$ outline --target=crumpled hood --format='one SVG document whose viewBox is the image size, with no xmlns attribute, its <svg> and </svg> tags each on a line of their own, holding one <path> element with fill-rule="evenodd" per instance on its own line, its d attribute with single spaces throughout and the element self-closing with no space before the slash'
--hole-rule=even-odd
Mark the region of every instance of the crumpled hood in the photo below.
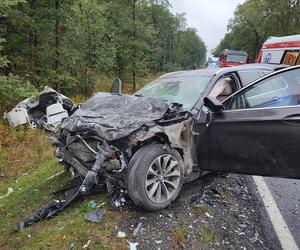
<svg viewBox="0 0 300 250">
<path fill-rule="evenodd" d="M 89 131 L 94 133 L 109 141 L 116 140 L 126 136 L 144 125 L 148 123 L 162 118 L 171 104 L 155 98 L 124 95 L 119 95 L 99 92 L 97 93 L 83 104 L 81 106 L 72 116 L 64 120 L 61 127 L 62 129 L 66 129 L 72 132 L 80 132 Z"/>
</svg>

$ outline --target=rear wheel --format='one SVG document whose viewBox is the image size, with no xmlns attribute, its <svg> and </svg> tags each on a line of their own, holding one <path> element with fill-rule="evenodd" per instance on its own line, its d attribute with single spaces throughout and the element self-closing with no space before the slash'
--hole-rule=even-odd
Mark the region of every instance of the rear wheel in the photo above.
<svg viewBox="0 0 300 250">
<path fill-rule="evenodd" d="M 143 147 L 137 152 L 131 160 L 128 169 L 127 175 L 128 193 L 132 200 L 137 204 L 149 210 L 158 210 L 167 207 L 170 203 L 176 199 L 181 189 L 183 181 L 183 162 L 179 153 L 173 149 L 164 148 L 163 145 L 157 144 L 152 144 Z"/>
</svg>

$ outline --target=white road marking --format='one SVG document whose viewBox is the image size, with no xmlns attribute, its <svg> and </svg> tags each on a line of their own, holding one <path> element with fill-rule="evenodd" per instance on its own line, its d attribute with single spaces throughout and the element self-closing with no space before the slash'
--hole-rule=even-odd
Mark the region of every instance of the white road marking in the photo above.
<svg viewBox="0 0 300 250">
<path fill-rule="evenodd" d="M 284 220 L 276 203 L 263 177 L 259 176 L 253 176 L 254 182 L 255 182 L 260 195 L 262 198 L 265 207 L 273 226 L 277 236 L 280 242 L 283 249 L 284 250 L 299 250 L 299 249 L 287 225 Z"/>
</svg>

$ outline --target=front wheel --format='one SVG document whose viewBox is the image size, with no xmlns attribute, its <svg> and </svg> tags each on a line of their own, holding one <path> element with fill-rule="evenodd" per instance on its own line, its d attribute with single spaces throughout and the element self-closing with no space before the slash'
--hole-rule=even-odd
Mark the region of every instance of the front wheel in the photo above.
<svg viewBox="0 0 300 250">
<path fill-rule="evenodd" d="M 177 150 L 165 148 L 160 144 L 151 144 L 141 148 L 132 158 L 129 164 L 127 175 L 128 193 L 131 199 L 137 204 L 149 210 L 158 210 L 167 207 L 170 203 L 176 199 L 181 189 L 183 182 L 183 161 Z"/>
</svg>

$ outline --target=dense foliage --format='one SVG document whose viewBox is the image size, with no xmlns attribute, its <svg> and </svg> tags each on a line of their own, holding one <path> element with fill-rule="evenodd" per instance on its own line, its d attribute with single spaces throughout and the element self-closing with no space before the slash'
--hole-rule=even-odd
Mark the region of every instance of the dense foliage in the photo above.
<svg viewBox="0 0 300 250">
<path fill-rule="evenodd" d="M 244 50 L 248 52 L 250 56 L 250 60 L 254 61 L 256 55 L 265 40 L 270 36 L 280 36 L 291 35 L 300 33 L 300 0 L 246 0 L 244 3 L 238 6 L 235 12 L 234 17 L 228 24 L 228 32 L 213 53 L 217 56 L 226 48 L 240 50 Z"/>
<path fill-rule="evenodd" d="M 87 94 L 94 90 L 94 85 L 100 75 L 106 75 L 121 78 L 125 83 L 132 84 L 134 90 L 138 78 L 153 73 L 201 66 L 205 60 L 206 54 L 206 48 L 203 42 L 196 34 L 196 30 L 187 27 L 184 14 L 173 15 L 170 11 L 168 1 L 162 0 L 55 0 L 51 1 L 31 0 L 0 0 L 0 61 L 1 89 L 9 89 L 23 85 L 23 92 L 29 92 L 47 85 L 51 86 L 64 93 L 69 94 L 83 93 Z M 4 97 L 0 90 L 0 99 Z"/>
</svg>

